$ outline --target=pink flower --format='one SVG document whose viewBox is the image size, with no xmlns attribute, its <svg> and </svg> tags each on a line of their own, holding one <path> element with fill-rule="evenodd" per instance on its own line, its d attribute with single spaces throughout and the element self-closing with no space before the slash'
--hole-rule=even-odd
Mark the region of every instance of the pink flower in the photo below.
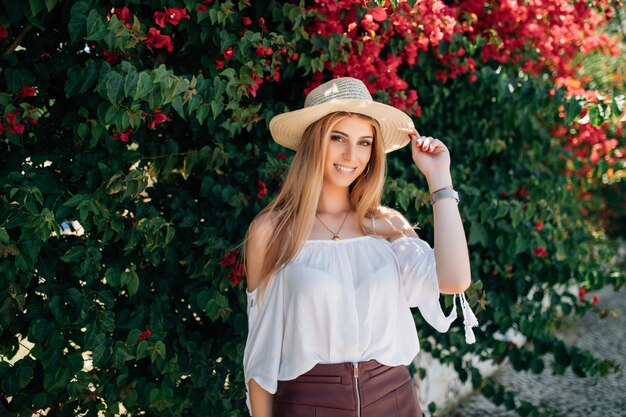
<svg viewBox="0 0 626 417">
<path fill-rule="evenodd" d="M 162 28 L 164 28 L 166 22 L 171 24 L 174 26 L 178 25 L 182 19 L 191 19 L 187 12 L 186 8 L 165 8 L 165 12 L 155 12 L 154 17 L 156 24 Z"/>
<path fill-rule="evenodd" d="M 149 47 L 159 48 L 166 48 L 167 52 L 172 52 L 174 49 L 170 36 L 166 35 L 162 35 L 158 29 L 154 28 L 150 28 L 147 35 L 146 39 L 143 41 L 145 45 Z"/>
<path fill-rule="evenodd" d="M 220 59 L 216 59 L 215 61 L 216 65 L 216 69 L 219 70 L 223 69 L 224 67 L 224 60 Z"/>
<path fill-rule="evenodd" d="M 544 222 L 542 221 L 540 221 L 536 223 L 534 227 L 537 232 L 541 231 L 544 226 Z"/>
<path fill-rule="evenodd" d="M 138 336 L 140 340 L 144 340 L 150 337 L 151 335 L 151 331 L 149 328 L 138 335 L 140 336 Z"/>
</svg>

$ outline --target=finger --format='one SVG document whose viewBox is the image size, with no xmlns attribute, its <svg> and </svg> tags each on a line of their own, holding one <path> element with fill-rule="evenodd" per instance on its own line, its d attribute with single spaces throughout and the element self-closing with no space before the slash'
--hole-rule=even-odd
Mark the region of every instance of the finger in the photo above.
<svg viewBox="0 0 626 417">
<path fill-rule="evenodd" d="M 421 150 L 426 152 L 427 151 L 431 150 L 431 146 L 433 139 L 432 137 L 423 137 L 423 141 L 421 146 Z"/>
</svg>

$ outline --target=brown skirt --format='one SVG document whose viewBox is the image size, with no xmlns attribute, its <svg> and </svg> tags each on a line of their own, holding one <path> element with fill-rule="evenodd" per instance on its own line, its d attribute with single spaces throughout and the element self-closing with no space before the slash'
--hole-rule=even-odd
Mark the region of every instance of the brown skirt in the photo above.
<svg viewBox="0 0 626 417">
<path fill-rule="evenodd" d="M 293 380 L 279 381 L 277 391 L 274 397 L 274 417 L 422 417 L 413 382 L 406 366 L 389 366 L 383 365 L 374 360 L 360 362 L 357 367 L 353 363 L 327 364 L 318 364 L 309 371 Z"/>
</svg>

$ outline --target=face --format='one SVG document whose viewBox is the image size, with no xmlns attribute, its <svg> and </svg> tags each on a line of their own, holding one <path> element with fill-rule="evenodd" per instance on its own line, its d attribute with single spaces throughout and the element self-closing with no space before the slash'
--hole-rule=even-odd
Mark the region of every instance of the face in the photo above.
<svg viewBox="0 0 626 417">
<path fill-rule="evenodd" d="M 371 124 L 367 120 L 353 116 L 344 118 L 335 125 L 330 133 L 329 141 L 327 145 L 326 156 L 324 171 L 324 183 L 330 185 L 330 184 L 341 187 L 347 187 L 351 184 L 364 172 L 371 157 L 374 138 L 374 130 Z"/>
</svg>

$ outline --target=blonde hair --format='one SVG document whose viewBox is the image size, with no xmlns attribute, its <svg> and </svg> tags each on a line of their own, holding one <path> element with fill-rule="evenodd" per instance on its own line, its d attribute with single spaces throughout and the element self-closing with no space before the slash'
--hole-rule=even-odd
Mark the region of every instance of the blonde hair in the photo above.
<svg viewBox="0 0 626 417">
<path fill-rule="evenodd" d="M 263 292 L 272 275 L 293 259 L 309 236 L 313 225 L 322 188 L 324 173 L 324 164 L 330 133 L 336 124 L 347 117 L 358 117 L 369 121 L 373 127 L 374 133 L 372 152 L 366 169 L 350 186 L 350 201 L 355 208 L 358 225 L 365 234 L 371 235 L 374 231 L 365 226 L 365 217 L 377 217 L 380 205 L 386 173 L 386 158 L 379 125 L 376 120 L 364 115 L 344 112 L 334 112 L 311 124 L 305 131 L 295 156 L 289 168 L 279 194 L 255 218 L 268 214 L 272 222 L 272 232 L 268 242 L 260 273 L 259 288 L 259 297 Z M 244 265 L 245 263 L 245 244 L 250 234 L 250 228 L 244 240 Z"/>
</svg>

